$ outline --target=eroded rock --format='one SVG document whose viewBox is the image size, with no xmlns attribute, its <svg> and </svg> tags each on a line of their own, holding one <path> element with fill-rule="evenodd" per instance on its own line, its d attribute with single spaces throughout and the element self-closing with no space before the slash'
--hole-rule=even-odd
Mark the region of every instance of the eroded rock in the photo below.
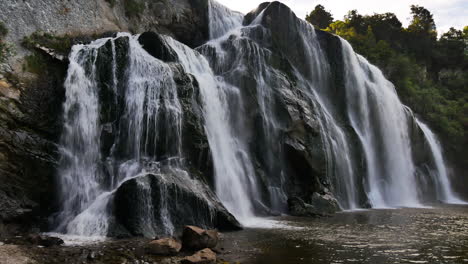
<svg viewBox="0 0 468 264">
<path fill-rule="evenodd" d="M 155 240 L 153 241 L 148 244 L 147 248 L 147 252 L 151 254 L 158 255 L 172 256 L 177 254 L 181 249 L 183 245 L 176 240 L 172 238 L 161 238 L 163 239 Z"/>
<path fill-rule="evenodd" d="M 215 253 L 210 249 L 206 248 L 197 252 L 193 255 L 185 258 L 180 262 L 183 264 L 212 264 L 216 263 L 217 258 Z"/>
<path fill-rule="evenodd" d="M 53 237 L 37 234 L 33 234 L 28 236 L 28 240 L 33 244 L 42 246 L 46 247 L 59 246 L 64 244 L 64 241 L 61 239 L 57 237 Z"/>
<path fill-rule="evenodd" d="M 218 232 L 215 230 L 205 230 L 201 228 L 194 226 L 186 226 L 184 229 L 182 238 L 183 244 L 185 248 L 197 250 L 205 248 L 213 248 L 217 245 L 219 238 Z"/>
</svg>

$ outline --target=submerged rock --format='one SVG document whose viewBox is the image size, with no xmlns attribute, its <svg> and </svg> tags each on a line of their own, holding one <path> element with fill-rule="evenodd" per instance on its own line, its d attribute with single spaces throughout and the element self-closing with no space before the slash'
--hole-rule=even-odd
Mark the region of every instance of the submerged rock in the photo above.
<svg viewBox="0 0 468 264">
<path fill-rule="evenodd" d="M 51 237 L 39 234 L 31 234 L 33 235 L 29 235 L 28 240 L 33 244 L 42 246 L 46 247 L 59 246 L 64 244 L 64 241 L 61 239 L 57 237 Z"/>
<path fill-rule="evenodd" d="M 194 226 L 186 226 L 184 229 L 182 239 L 184 248 L 197 250 L 205 248 L 213 248 L 217 245 L 219 238 L 218 232 L 215 230 L 205 230 L 201 228 Z"/>
<path fill-rule="evenodd" d="M 311 201 L 311 205 L 317 209 L 320 212 L 324 214 L 331 214 L 335 213 L 340 210 L 338 202 L 330 193 L 320 194 L 315 192 L 312 196 Z"/>
<path fill-rule="evenodd" d="M 158 255 L 164 255 L 168 256 L 177 255 L 177 253 L 181 250 L 182 246 L 179 242 L 172 238 L 162 238 L 164 239 L 155 240 L 149 243 L 147 247 L 147 252 L 151 254 Z"/>
<path fill-rule="evenodd" d="M 288 199 L 288 201 L 289 213 L 294 216 L 316 216 L 320 215 L 320 213 L 316 208 L 311 205 L 304 202 L 301 198 L 297 197 L 292 197 Z"/>
<path fill-rule="evenodd" d="M 302 199 L 298 197 L 292 197 L 288 199 L 288 205 L 290 214 L 294 216 L 317 216 L 330 215 L 335 213 L 340 210 L 337 200 L 330 194 L 324 194 L 314 193 L 311 198 L 310 201 L 306 202 Z"/>
<path fill-rule="evenodd" d="M 215 253 L 210 249 L 206 248 L 197 252 L 193 255 L 185 258 L 180 262 L 183 264 L 212 264 L 216 263 L 217 258 Z"/>
</svg>

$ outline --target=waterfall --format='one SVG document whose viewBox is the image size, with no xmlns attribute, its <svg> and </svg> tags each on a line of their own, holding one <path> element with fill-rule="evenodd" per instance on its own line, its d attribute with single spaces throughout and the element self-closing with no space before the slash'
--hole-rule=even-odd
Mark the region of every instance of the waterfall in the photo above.
<svg viewBox="0 0 468 264">
<path fill-rule="evenodd" d="M 436 187 L 437 197 L 440 201 L 447 203 L 454 204 L 467 204 L 463 201 L 453 193 L 448 175 L 446 166 L 443 157 L 443 153 L 439 142 L 434 134 L 427 125 L 418 120 L 417 119 L 417 124 L 422 130 L 430 147 L 432 157 L 433 157 L 436 167 L 437 174 L 435 178 L 436 183 Z"/>
<path fill-rule="evenodd" d="M 87 45 L 75 45 L 69 57 L 70 61 L 67 77 L 65 82 L 66 92 L 66 100 L 64 104 L 64 116 L 65 122 L 61 139 L 61 161 L 59 170 L 60 190 L 63 207 L 58 220 L 62 226 L 58 229 L 65 229 L 67 224 L 75 217 L 77 212 L 82 212 L 92 204 L 102 191 L 100 184 L 101 176 L 98 166 L 98 161 L 101 157 L 99 149 L 100 142 L 99 115 L 99 104 L 96 86 L 96 71 L 95 62 L 97 58 L 97 49 L 106 43 L 107 39 L 102 39 Z"/>
<path fill-rule="evenodd" d="M 205 122 L 205 126 L 213 158 L 215 170 L 215 187 L 217 195 L 229 211 L 244 223 L 254 216 L 252 202 L 258 192 L 256 188 L 256 180 L 255 175 L 248 152 L 239 137 L 232 133 L 233 129 L 230 124 L 227 99 L 230 95 L 236 96 L 237 88 L 230 85 L 214 75 L 207 60 L 197 52 L 177 42 L 170 38 L 165 38 L 169 44 L 177 53 L 180 60 L 186 71 L 194 75 L 199 83 L 201 95 L 203 102 L 203 109 Z"/>
<path fill-rule="evenodd" d="M 351 124 L 358 135 L 365 153 L 367 168 L 367 176 L 366 191 L 373 207 L 402 206 L 421 206 L 417 196 L 417 187 L 408 126 L 408 117 L 405 107 L 400 101 L 392 84 L 386 79 L 378 68 L 370 64 L 361 56 L 355 54 L 348 42 L 342 40 L 343 52 L 346 74 L 346 96 L 348 114 Z"/>
<path fill-rule="evenodd" d="M 209 29 L 209 33 L 210 39 L 215 39 L 221 37 L 231 30 L 240 27 L 242 24 L 243 18 L 243 14 L 236 12 L 232 11 L 214 0 L 208 0 Z"/>
<path fill-rule="evenodd" d="M 294 37 L 294 51 L 278 48 L 273 30 L 267 24 L 272 22 L 263 9 L 247 26 L 242 15 L 208 0 L 210 40 L 194 50 L 166 35 L 157 40 L 175 56 L 168 62 L 150 55 L 139 42 L 139 36 L 121 33 L 114 38 L 104 38 L 85 45 L 75 45 L 69 57 L 70 63 L 65 83 L 64 122 L 60 143 L 61 160 L 58 168 L 61 208 L 56 218 L 58 232 L 82 236 L 107 236 L 114 220 L 113 199 L 120 187 L 131 180 L 135 180 L 137 192 L 132 198 L 139 202 L 137 229 L 149 237 L 162 233 L 172 235 L 176 228 L 173 204 L 168 198 L 173 191 L 177 200 L 177 183 L 193 193 L 196 201 L 207 200 L 210 221 L 215 217 L 212 208 L 218 201 L 244 225 L 251 225 L 259 214 L 288 213 L 288 198 L 307 190 L 303 197 L 312 199 L 313 195 L 334 194 L 341 209 L 356 209 L 367 206 L 378 208 L 410 206 L 415 207 L 423 206 L 425 202 L 418 194 L 422 189 L 418 184 L 410 124 L 415 120 L 410 110 L 400 102 L 394 87 L 377 68 L 355 53 L 349 43 L 339 38 L 342 63 L 342 82 L 341 86 L 334 87 L 332 63 L 314 28 L 290 12 L 283 18 L 288 27 L 287 38 Z M 213 171 L 213 192 L 204 190 L 212 182 L 190 170 L 193 162 L 185 152 L 187 117 L 195 107 L 207 142 Z M 463 203 L 452 191 L 440 144 L 428 126 L 416 120 L 429 147 L 435 168 L 433 175 L 438 199 L 448 203 Z M 195 94 L 188 100 L 179 89 L 180 83 L 190 83 Z M 185 73 L 192 82 L 179 79 Z M 303 160 L 291 155 L 299 151 Z M 304 187 L 301 180 L 311 185 Z M 153 179 L 159 184 L 156 189 Z"/>
<path fill-rule="evenodd" d="M 359 204 L 357 191 L 355 161 L 352 156 L 350 145 L 343 127 L 337 122 L 338 118 L 337 110 L 334 108 L 333 97 L 329 92 L 330 74 L 330 66 L 317 38 L 315 30 L 311 25 L 303 21 L 299 21 L 299 27 L 302 33 L 301 38 L 305 49 L 309 70 L 304 77 L 296 72 L 297 77 L 303 80 L 303 86 L 308 88 L 308 93 L 311 103 L 314 104 L 316 109 L 320 111 L 321 129 L 323 137 L 323 143 L 326 149 L 328 158 L 327 167 L 327 176 L 331 178 L 333 182 L 334 193 L 343 209 L 355 209 L 360 207 Z"/>
<path fill-rule="evenodd" d="M 115 38 L 100 39 L 87 45 L 75 45 L 69 57 L 70 63 L 65 83 L 66 95 L 64 106 L 64 131 L 61 138 L 61 160 L 59 169 L 60 193 L 62 201 L 62 210 L 57 218 L 58 231 L 76 235 L 89 236 L 93 235 L 106 236 L 109 219 L 112 215 L 108 211 L 112 195 L 122 183 L 147 171 L 156 172 L 155 168 L 160 168 L 159 161 L 164 160 L 174 171 L 182 165 L 177 158 L 181 156 L 181 130 L 183 115 L 172 71 L 168 65 L 149 55 L 137 41 L 137 37 L 122 33 Z M 124 74 L 124 88 L 119 88 L 116 61 L 115 42 L 118 37 L 127 37 L 129 42 L 128 59 L 128 68 Z M 104 81 L 97 69 L 108 66 L 97 61 L 102 48 L 110 44 L 111 51 L 111 87 L 107 88 L 97 84 Z M 112 146 L 103 154 L 102 134 L 116 136 Z M 122 117 L 118 119 L 107 119 L 114 116 L 113 112 L 123 111 Z M 105 97 L 111 105 L 101 105 Z M 167 221 L 168 230 L 173 230 L 171 222 Z M 116 105 L 123 96 L 123 106 Z M 162 148 L 165 153 L 159 153 Z"/>
</svg>

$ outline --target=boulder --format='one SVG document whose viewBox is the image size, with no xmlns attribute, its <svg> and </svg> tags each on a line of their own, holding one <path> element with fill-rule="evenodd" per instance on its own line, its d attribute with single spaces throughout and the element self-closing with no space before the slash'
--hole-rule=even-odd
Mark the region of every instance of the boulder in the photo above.
<svg viewBox="0 0 468 264">
<path fill-rule="evenodd" d="M 175 255 L 179 252 L 182 247 L 181 243 L 172 238 L 161 238 L 163 239 L 155 240 L 153 241 L 148 244 L 147 248 L 147 252 L 154 255 L 160 255 L 171 256 Z"/>
<path fill-rule="evenodd" d="M 303 217 L 312 216 L 317 216 L 321 215 L 319 211 L 314 207 L 312 205 L 308 204 L 298 197 L 292 197 L 288 199 L 288 201 L 289 213 L 294 216 L 299 216 Z"/>
<path fill-rule="evenodd" d="M 323 214 L 333 214 L 340 210 L 338 202 L 335 197 L 329 193 L 321 194 L 317 193 L 313 193 L 311 200 L 311 205 Z"/>
<path fill-rule="evenodd" d="M 174 172 L 163 174 L 150 174 L 144 175 L 128 180 L 119 187 L 114 197 L 114 209 L 116 224 L 128 230 L 130 234 L 137 236 L 153 237 L 157 235 L 171 235 L 176 228 L 186 225 L 198 225 L 206 227 L 218 228 L 222 230 L 238 230 L 242 228 L 235 217 L 231 215 L 217 199 L 215 195 L 206 184 L 196 179 L 192 179 L 181 173 Z M 148 208 L 148 204 L 153 205 Z"/>
<path fill-rule="evenodd" d="M 205 249 L 199 251 L 194 254 L 194 255 L 186 257 L 180 262 L 183 264 L 212 264 L 216 263 L 217 257 L 216 259 L 216 254 L 210 249 L 209 248 L 205 248 Z"/>
<path fill-rule="evenodd" d="M 301 198 L 297 197 L 292 197 L 288 199 L 288 205 L 290 214 L 294 216 L 324 216 L 333 214 L 340 210 L 339 205 L 337 201 L 331 194 L 327 193 L 321 194 L 314 192 L 310 200 L 305 201 Z"/>
<path fill-rule="evenodd" d="M 183 233 L 182 239 L 184 248 L 192 249 L 197 250 L 205 248 L 213 248 L 217 245 L 219 237 L 217 230 L 205 230 L 201 228 L 194 226 L 185 226 Z"/>
<path fill-rule="evenodd" d="M 32 234 L 28 236 L 28 240 L 33 244 L 42 246 L 46 247 L 59 246 L 65 243 L 64 242 L 62 239 L 61 239 L 57 237 L 53 237 L 37 234 Z"/>
</svg>

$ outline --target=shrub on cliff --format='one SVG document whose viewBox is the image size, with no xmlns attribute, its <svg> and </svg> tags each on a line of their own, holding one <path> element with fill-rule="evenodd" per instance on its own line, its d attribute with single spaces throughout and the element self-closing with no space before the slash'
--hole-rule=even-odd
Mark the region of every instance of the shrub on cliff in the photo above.
<svg viewBox="0 0 468 264">
<path fill-rule="evenodd" d="M 125 14 L 127 17 L 132 18 L 139 17 L 142 12 L 143 12 L 145 7 L 143 3 L 142 3 L 137 0 L 125 0 L 124 2 Z"/>
<path fill-rule="evenodd" d="M 0 64 L 5 62 L 6 61 L 8 57 L 12 55 L 14 51 L 12 45 L 8 44 L 9 43 L 4 42 L 3 38 L 8 34 L 8 30 L 4 24 L 4 23 L 0 21 Z"/>
</svg>

